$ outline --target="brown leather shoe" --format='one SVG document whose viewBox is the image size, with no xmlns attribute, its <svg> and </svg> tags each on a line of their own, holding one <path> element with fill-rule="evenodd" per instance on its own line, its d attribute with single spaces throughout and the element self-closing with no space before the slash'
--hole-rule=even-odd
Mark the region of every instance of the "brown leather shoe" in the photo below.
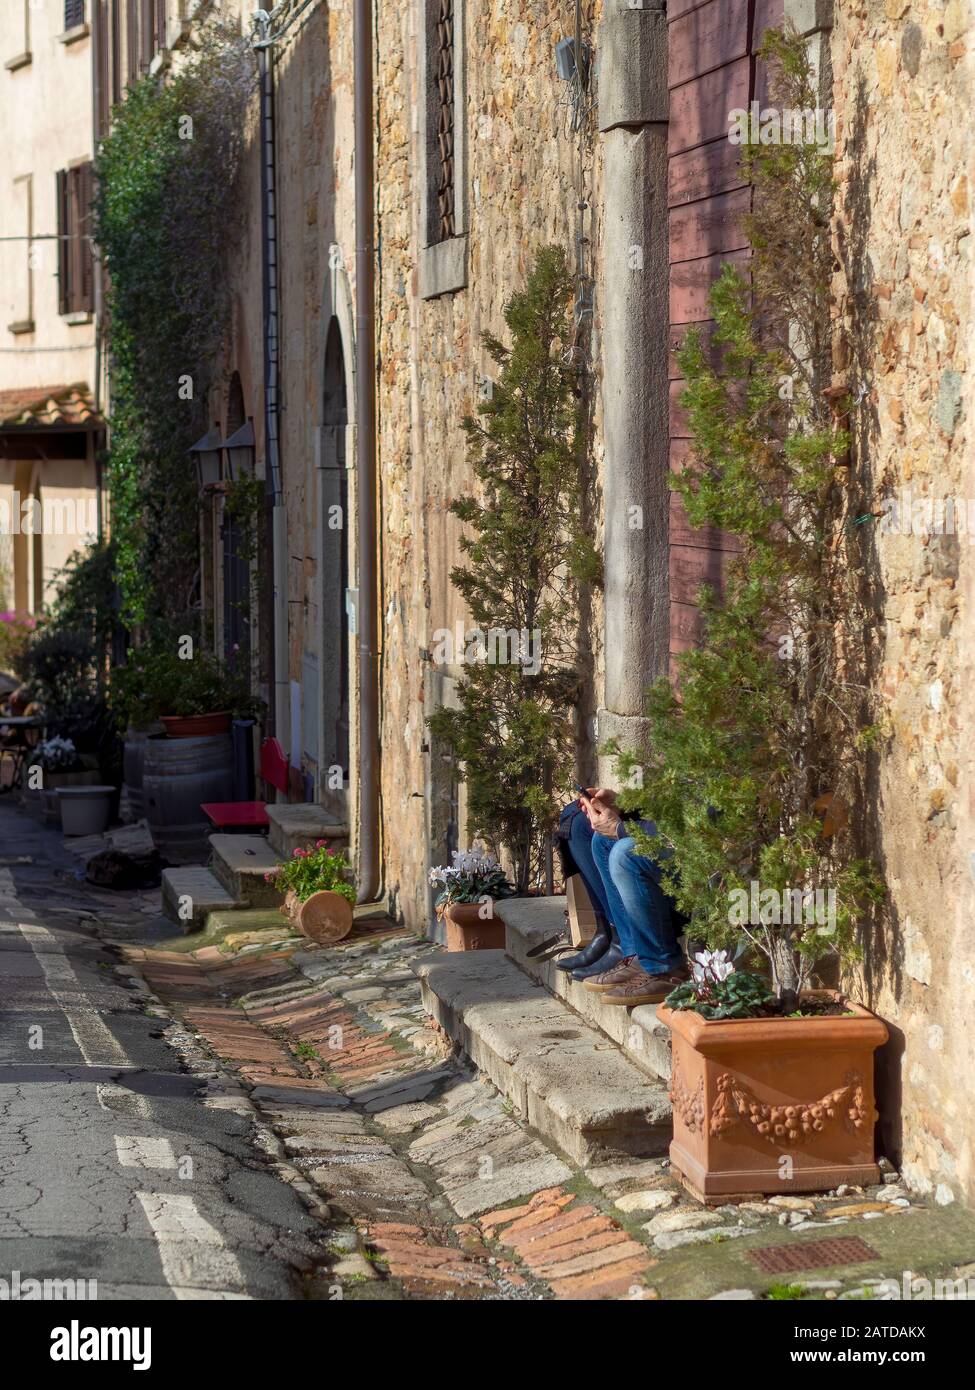
<svg viewBox="0 0 975 1390">
<path fill-rule="evenodd" d="M 650 974 L 640 967 L 638 976 L 632 976 L 618 984 L 613 984 L 601 994 L 601 1002 L 612 1005 L 631 1006 L 642 1004 L 662 1002 L 670 992 L 689 978 L 689 973 L 685 968 L 662 974 Z"/>
<path fill-rule="evenodd" d="M 585 988 L 597 992 L 605 991 L 636 977 L 641 976 L 645 973 L 635 956 L 629 956 L 624 958 L 613 967 L 608 970 L 585 979 L 582 982 Z"/>
</svg>

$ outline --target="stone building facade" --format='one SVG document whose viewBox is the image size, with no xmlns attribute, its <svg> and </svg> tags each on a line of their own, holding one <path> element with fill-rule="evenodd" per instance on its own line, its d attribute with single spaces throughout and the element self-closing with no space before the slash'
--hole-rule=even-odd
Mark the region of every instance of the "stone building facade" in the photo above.
<svg viewBox="0 0 975 1390">
<path fill-rule="evenodd" d="M 969 536 L 881 526 L 884 498 L 954 499 L 969 520 L 971 384 L 966 368 L 972 327 L 970 248 L 972 13 L 965 0 L 788 0 L 744 5 L 732 0 L 594 0 L 578 10 L 588 75 L 579 88 L 558 74 L 556 45 L 576 36 L 576 8 L 556 0 L 416 0 L 375 6 L 376 296 L 382 895 L 393 912 L 421 930 L 431 921 L 427 873 L 463 836 L 463 787 L 426 730 L 426 715 L 451 697 L 458 670 L 432 660 L 433 634 L 465 618 L 448 576 L 458 557 L 459 525 L 446 508 L 470 483 L 461 419 L 491 382 L 482 333 L 502 334 L 504 302 L 523 282 L 538 246 L 561 243 L 579 275 L 577 306 L 594 400 L 595 443 L 589 520 L 604 555 L 604 586 L 588 595 L 580 624 L 589 677 L 578 729 L 580 775 L 595 775 L 604 738 L 638 733 L 644 688 L 695 635 L 695 585 L 720 573 L 727 537 L 692 535 L 666 489 L 667 468 L 685 452 L 670 351 L 688 323 L 705 320 L 707 287 L 727 257 L 748 259 L 737 219 L 749 204 L 727 142 L 729 111 L 763 95 L 756 53 L 763 26 L 789 17 L 808 38 L 836 124 L 837 377 L 852 389 L 855 466 L 876 504 L 868 576 L 877 621 L 868 646 L 875 689 L 889 716 L 889 736 L 874 766 L 867 830 L 890 889 L 882 924 L 868 942 L 858 990 L 892 1027 L 880 1068 L 885 1150 L 903 1161 L 906 1176 L 944 1201 L 973 1197 L 970 1008 L 975 972 L 970 727 L 965 695 L 974 650 Z M 347 816 L 358 844 L 357 608 L 356 333 L 352 2 L 282 5 L 271 22 L 280 366 L 279 443 L 286 563 L 277 573 L 278 673 L 265 687 L 292 771 L 291 794 Z M 261 296 L 267 185 L 257 108 L 241 189 L 245 234 L 232 251 L 236 307 L 210 417 L 225 437 L 233 416 L 253 418 L 258 472 L 267 470 L 266 317 Z M 244 3 L 223 5 L 249 27 Z"/>
<path fill-rule="evenodd" d="M 856 401 L 851 422 L 856 463 L 876 504 L 868 566 L 876 626 L 870 637 L 873 674 L 889 734 L 878 764 L 870 805 L 871 835 L 890 893 L 882 927 L 867 946 L 863 968 L 866 999 L 891 1026 L 892 1040 L 882 1055 L 881 1105 L 887 1124 L 886 1147 L 903 1155 L 904 1173 L 943 1202 L 975 1193 L 975 1114 L 967 1087 L 975 1062 L 975 887 L 972 714 L 969 697 L 975 654 L 975 556 L 971 523 L 975 490 L 971 357 L 973 341 L 971 197 L 975 148 L 969 116 L 975 94 L 975 16 L 966 0 L 863 0 L 836 4 L 828 45 L 837 118 L 836 297 L 844 347 L 835 366 Z"/>
</svg>

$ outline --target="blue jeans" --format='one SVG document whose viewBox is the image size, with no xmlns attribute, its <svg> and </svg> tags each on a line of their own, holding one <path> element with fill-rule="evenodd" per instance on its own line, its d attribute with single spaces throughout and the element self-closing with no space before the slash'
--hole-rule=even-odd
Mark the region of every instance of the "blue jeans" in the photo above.
<svg viewBox="0 0 975 1390">
<path fill-rule="evenodd" d="M 570 850 L 589 891 L 595 908 L 603 913 L 616 929 L 624 956 L 635 956 L 649 973 L 669 973 L 684 964 L 673 917 L 674 901 L 660 886 L 660 869 L 656 858 L 634 853 L 635 841 L 629 836 L 616 840 L 593 832 L 585 815 L 581 812 L 570 818 L 563 812 L 563 828 L 567 828 Z M 640 821 L 641 828 L 652 835 L 657 832 L 653 823 Z"/>
</svg>

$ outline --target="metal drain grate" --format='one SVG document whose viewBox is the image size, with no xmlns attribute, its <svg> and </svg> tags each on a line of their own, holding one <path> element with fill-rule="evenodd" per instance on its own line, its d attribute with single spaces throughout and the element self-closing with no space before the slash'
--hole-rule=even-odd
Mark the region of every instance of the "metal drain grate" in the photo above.
<svg viewBox="0 0 975 1390">
<path fill-rule="evenodd" d="M 786 1273 L 806 1269 L 846 1265 L 879 1259 L 878 1253 L 859 1237 L 834 1237 L 805 1241 L 794 1244 L 771 1246 L 749 1251 L 748 1256 L 762 1271 L 771 1274 Z"/>
</svg>

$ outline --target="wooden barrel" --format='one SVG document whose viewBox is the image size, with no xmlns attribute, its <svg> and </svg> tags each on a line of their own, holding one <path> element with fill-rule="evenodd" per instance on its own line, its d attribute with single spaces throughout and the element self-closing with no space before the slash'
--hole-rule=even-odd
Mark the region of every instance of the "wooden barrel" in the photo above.
<svg viewBox="0 0 975 1390">
<path fill-rule="evenodd" d="M 144 762 L 148 732 L 130 727 L 126 732 L 123 751 L 123 796 L 127 811 L 125 819 L 136 821 L 142 819 L 144 812 L 144 794 L 143 790 Z"/>
<path fill-rule="evenodd" d="M 205 863 L 209 856 L 208 833 L 213 829 L 201 809 L 201 803 L 229 801 L 233 794 L 233 757 L 231 736 L 221 735 L 177 739 L 150 737 L 146 740 L 143 767 L 143 786 L 144 810 L 157 850 L 172 864 Z"/>
</svg>

